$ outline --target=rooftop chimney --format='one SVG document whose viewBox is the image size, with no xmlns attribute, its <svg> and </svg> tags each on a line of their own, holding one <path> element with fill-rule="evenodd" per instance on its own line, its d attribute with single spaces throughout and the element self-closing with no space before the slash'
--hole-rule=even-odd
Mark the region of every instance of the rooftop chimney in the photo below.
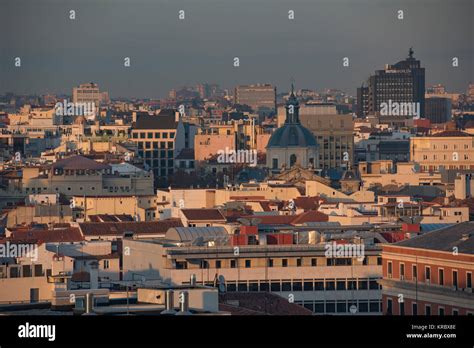
<svg viewBox="0 0 474 348">
<path fill-rule="evenodd" d="M 171 315 L 176 314 L 177 311 L 174 308 L 174 291 L 172 290 L 166 290 L 165 295 L 165 310 L 161 312 L 161 314 L 166 315 Z"/>
</svg>

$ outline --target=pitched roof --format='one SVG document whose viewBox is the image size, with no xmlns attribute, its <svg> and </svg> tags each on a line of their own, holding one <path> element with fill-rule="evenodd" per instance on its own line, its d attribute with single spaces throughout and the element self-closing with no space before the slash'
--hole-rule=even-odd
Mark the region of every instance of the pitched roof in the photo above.
<svg viewBox="0 0 474 348">
<path fill-rule="evenodd" d="M 121 214 L 117 215 L 99 214 L 97 215 L 90 215 L 88 216 L 91 222 L 131 222 L 135 221 L 131 215 Z"/>
<path fill-rule="evenodd" d="M 233 314 L 249 314 L 253 312 L 257 312 L 261 315 L 312 315 L 312 311 L 302 306 L 290 302 L 286 299 L 275 294 L 267 292 L 248 292 L 244 293 L 240 292 L 231 292 L 219 295 L 219 306 L 224 310 L 229 311 Z"/>
<path fill-rule="evenodd" d="M 77 155 L 66 158 L 62 159 L 52 164 L 51 167 L 52 169 L 75 170 L 102 170 L 111 168 L 109 165 L 101 163 L 95 161 L 82 156 Z"/>
<path fill-rule="evenodd" d="M 446 130 L 432 135 L 432 137 L 470 137 L 473 136 L 469 134 L 461 131 L 455 130 Z"/>
<path fill-rule="evenodd" d="M 328 219 L 328 215 L 325 214 L 315 210 L 312 210 L 305 212 L 296 216 L 296 217 L 292 222 L 292 224 L 300 224 L 308 222 L 327 222 L 329 218 Z"/>
<path fill-rule="evenodd" d="M 306 211 L 309 210 L 317 209 L 319 206 L 319 202 L 321 201 L 325 202 L 325 199 L 321 197 L 317 196 L 311 197 L 301 196 L 294 199 L 295 206 L 302 209 Z"/>
<path fill-rule="evenodd" d="M 169 228 L 183 226 L 180 219 L 167 219 L 165 220 L 146 222 L 88 222 L 80 223 L 79 226 L 84 236 L 121 236 L 126 232 L 130 232 L 138 234 L 161 234 L 165 234 Z"/>
<path fill-rule="evenodd" d="M 12 230 L 12 236 L 7 240 L 14 241 L 40 241 L 46 243 L 69 242 L 76 242 L 84 240 L 84 239 L 78 227 L 67 227 L 66 228 L 48 229 L 40 229 L 18 230 Z"/>
<path fill-rule="evenodd" d="M 458 224 L 437 230 L 423 234 L 413 238 L 395 244 L 396 246 L 434 250 L 439 251 L 452 252 L 454 247 L 457 247 L 459 253 L 469 254 L 474 255 L 474 222 L 464 222 Z"/>
<path fill-rule="evenodd" d="M 186 218 L 187 219 L 191 221 L 201 221 L 222 220 L 226 220 L 222 213 L 217 209 L 182 209 L 182 213 Z"/>
</svg>

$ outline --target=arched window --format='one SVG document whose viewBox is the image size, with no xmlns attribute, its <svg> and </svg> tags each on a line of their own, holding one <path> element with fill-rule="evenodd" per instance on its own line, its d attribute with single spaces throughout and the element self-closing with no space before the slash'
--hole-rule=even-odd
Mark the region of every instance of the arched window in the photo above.
<svg viewBox="0 0 474 348">
<path fill-rule="evenodd" d="M 291 167 L 295 164 L 297 160 L 297 156 L 294 154 L 293 153 L 290 157 L 290 167 Z"/>
</svg>

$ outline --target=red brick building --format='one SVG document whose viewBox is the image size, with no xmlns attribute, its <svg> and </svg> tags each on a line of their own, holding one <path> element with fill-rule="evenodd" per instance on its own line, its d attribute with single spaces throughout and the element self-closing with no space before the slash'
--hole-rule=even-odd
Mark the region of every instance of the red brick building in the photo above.
<svg viewBox="0 0 474 348">
<path fill-rule="evenodd" d="M 383 288 L 382 297 L 382 311 L 384 315 L 474 315 L 473 275 L 474 271 L 474 222 L 465 222 L 431 232 L 390 245 L 384 245 L 382 254 L 383 268 L 383 278 L 380 282 Z"/>
</svg>

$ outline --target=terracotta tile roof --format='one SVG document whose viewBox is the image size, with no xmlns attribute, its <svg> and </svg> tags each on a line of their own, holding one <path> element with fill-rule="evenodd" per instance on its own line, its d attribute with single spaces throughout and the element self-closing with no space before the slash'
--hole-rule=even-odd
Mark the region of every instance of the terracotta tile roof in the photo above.
<svg viewBox="0 0 474 348">
<path fill-rule="evenodd" d="M 265 196 L 230 196 L 230 200 L 243 201 L 255 201 L 266 200 Z"/>
<path fill-rule="evenodd" d="M 300 208 L 306 211 L 309 210 L 313 210 L 318 208 L 320 203 L 318 202 L 323 202 L 323 204 L 326 200 L 318 196 L 308 197 L 301 196 L 294 199 L 295 204 L 297 208 Z"/>
<path fill-rule="evenodd" d="M 186 218 L 187 219 L 191 221 L 225 221 L 226 219 L 218 209 L 182 209 L 182 213 Z"/>
<path fill-rule="evenodd" d="M 51 167 L 52 169 L 75 170 L 99 170 L 110 169 L 110 166 L 102 163 L 99 163 L 95 161 L 82 156 L 76 155 L 78 156 L 72 156 L 58 161 L 52 164 Z"/>
<path fill-rule="evenodd" d="M 163 234 L 163 237 L 168 229 L 174 227 L 182 227 L 183 225 L 180 219 L 167 219 L 165 220 L 146 222 L 88 222 L 80 223 L 79 226 L 84 236 L 121 236 L 126 232 L 130 232 L 138 234 Z"/>
<path fill-rule="evenodd" d="M 49 229 L 39 229 L 17 230 L 16 231 L 12 230 L 12 234 L 9 240 L 12 241 L 38 241 L 46 243 L 67 242 L 76 242 L 84 240 L 83 236 L 80 231 L 78 227 L 67 227 L 69 228 Z"/>
<path fill-rule="evenodd" d="M 471 137 L 471 135 L 467 133 L 461 131 L 455 130 L 446 130 L 432 135 L 432 137 Z"/>
<path fill-rule="evenodd" d="M 135 221 L 131 215 L 121 214 L 117 215 L 99 214 L 97 215 L 89 215 L 88 217 L 91 222 L 131 222 Z"/>
<path fill-rule="evenodd" d="M 327 222 L 328 220 L 328 215 L 322 213 L 315 210 L 311 210 L 298 215 L 297 216 L 292 222 L 292 224 L 300 224 L 308 222 Z"/>
</svg>

